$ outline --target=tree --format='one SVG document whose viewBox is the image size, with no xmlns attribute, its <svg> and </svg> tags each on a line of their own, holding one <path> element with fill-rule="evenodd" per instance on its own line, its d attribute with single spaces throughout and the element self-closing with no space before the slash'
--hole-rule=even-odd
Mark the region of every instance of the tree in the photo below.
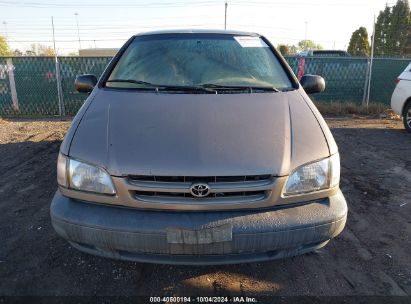
<svg viewBox="0 0 411 304">
<path fill-rule="evenodd" d="M 361 27 L 354 31 L 351 37 L 349 45 L 347 50 L 351 55 L 356 56 L 368 56 L 370 52 L 370 47 L 368 39 L 368 33 L 366 28 L 365 27 Z"/>
<path fill-rule="evenodd" d="M 53 48 L 52 47 L 37 43 L 38 44 L 31 44 L 31 46 L 30 50 L 27 50 L 26 53 L 27 56 L 46 56 L 44 57 L 51 56 L 49 57 L 55 56 L 55 53 Z"/>
<path fill-rule="evenodd" d="M 55 52 L 53 48 L 49 46 L 41 45 L 42 44 L 38 45 L 38 56 L 55 56 Z"/>
<path fill-rule="evenodd" d="M 280 44 L 276 47 L 283 56 L 292 55 L 298 53 L 299 50 L 297 46 L 293 45 L 284 44 Z"/>
<path fill-rule="evenodd" d="M 391 8 L 386 6 L 384 10 L 379 13 L 375 27 L 375 45 L 374 50 L 376 55 L 401 56 L 410 56 L 411 54 L 409 51 L 411 42 L 409 37 L 411 24 L 410 8 L 408 0 L 397 0 L 396 4 Z"/>
<path fill-rule="evenodd" d="M 1 36 L 0 37 L 0 56 L 10 56 L 12 55 L 12 51 L 11 53 L 9 46 L 5 37 Z"/>
<path fill-rule="evenodd" d="M 277 45 L 279 46 L 277 47 L 279 51 L 283 56 L 288 55 L 290 54 L 290 50 L 288 45 L 283 44 L 279 44 L 281 45 Z"/>
<path fill-rule="evenodd" d="M 384 55 L 389 53 L 388 41 L 391 37 L 390 31 L 391 29 L 391 7 L 386 6 L 384 10 L 379 12 L 375 26 L 374 50 L 376 55 Z"/>
<path fill-rule="evenodd" d="M 410 57 L 411 55 L 411 26 L 409 26 L 408 31 L 407 37 L 404 48 L 404 56 Z"/>
<path fill-rule="evenodd" d="M 36 55 L 35 51 L 31 50 L 26 50 L 24 54 L 26 56 L 36 56 Z"/>
<path fill-rule="evenodd" d="M 300 40 L 297 45 L 300 50 L 316 50 L 323 49 L 323 47 L 319 44 L 318 44 L 311 40 Z"/>
<path fill-rule="evenodd" d="M 408 0 L 398 0 L 396 4 L 393 6 L 391 14 L 391 29 L 390 31 L 391 39 L 388 40 L 390 50 L 393 55 L 397 55 L 401 56 L 404 55 L 405 47 L 407 41 L 408 31 L 411 24 L 410 21 L 410 9 L 409 5 Z"/>
<path fill-rule="evenodd" d="M 23 52 L 18 49 L 15 49 L 13 52 L 13 56 L 22 56 L 23 54 Z"/>
</svg>

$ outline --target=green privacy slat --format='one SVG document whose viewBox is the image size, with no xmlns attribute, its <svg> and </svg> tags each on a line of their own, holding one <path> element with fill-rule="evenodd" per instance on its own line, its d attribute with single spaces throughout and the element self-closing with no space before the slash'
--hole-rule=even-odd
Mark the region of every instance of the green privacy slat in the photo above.
<svg viewBox="0 0 411 304">
<path fill-rule="evenodd" d="M 19 107 L 18 113 L 13 109 L 12 96 L 8 69 L 11 58 L 0 57 L 0 115 L 59 115 L 55 59 L 50 57 L 11 57 L 13 68 L 14 78 Z M 304 57 L 304 74 L 315 74 L 323 76 L 326 81 L 326 89 L 323 93 L 312 95 L 313 100 L 326 102 L 335 101 L 362 103 L 363 96 L 369 58 L 344 58 Z M 59 62 L 64 106 L 67 115 L 74 115 L 78 110 L 87 96 L 74 90 L 74 80 L 77 75 L 90 73 L 100 77 L 112 57 L 58 57 Z M 396 78 L 410 62 L 406 59 L 395 59 L 375 58 L 373 64 L 373 69 L 370 94 L 370 101 L 383 103 L 389 105 Z M 294 73 L 298 74 L 300 57 L 287 56 L 286 59 Z"/>
<path fill-rule="evenodd" d="M 390 103 L 392 93 L 395 87 L 395 81 L 399 75 L 407 66 L 411 61 L 411 60 L 395 59 L 386 59 L 381 58 L 374 60 L 371 81 L 370 100 L 376 102 L 384 103 L 389 105 Z"/>
<path fill-rule="evenodd" d="M 12 109 L 11 102 L 12 98 L 11 96 L 10 85 L 8 77 L 7 68 L 7 58 L 1 57 L 0 58 L 0 114 L 8 114 L 13 112 Z"/>
<path fill-rule="evenodd" d="M 9 74 L 5 71 L 2 75 L 2 71 L 7 65 L 7 58 L 0 56 L 0 115 L 59 115 L 55 59 L 50 57 L 15 57 L 11 58 L 14 69 L 14 77 L 19 107 L 19 112 L 13 110 Z M 99 77 L 112 57 L 100 57 L 96 58 L 88 57 L 58 57 L 59 62 L 61 79 L 61 83 L 63 94 L 63 100 L 67 115 L 74 115 L 78 110 L 87 96 L 79 93 L 74 90 L 74 81 L 76 76 L 85 73 L 92 73 Z"/>
<path fill-rule="evenodd" d="M 8 115 L 13 114 L 30 115 L 34 114 L 47 115 L 53 115 L 58 114 L 57 93 L 57 84 L 54 76 L 55 72 L 55 62 L 53 58 L 40 57 L 36 58 L 22 57 L 16 57 L 12 59 L 13 71 L 19 106 L 19 112 L 16 114 L 11 106 L 11 93 L 9 75 L 7 72 L 5 79 L 0 80 L 2 82 L 7 82 L 8 90 L 0 99 L 2 105 L 0 110 L 0 114 L 4 114 Z M 5 57 L 2 64 L 6 64 L 7 60 Z"/>
<path fill-rule="evenodd" d="M 322 76 L 326 82 L 326 90 L 320 94 L 313 95 L 313 99 L 320 101 L 347 101 L 361 103 L 362 101 L 366 76 L 368 63 L 367 59 L 363 58 L 329 58 L 307 57 L 305 58 L 304 74 L 313 74 Z M 298 58 L 294 57 L 288 57 L 287 60 L 292 67 L 295 73 L 297 73 L 298 67 Z"/>
<path fill-rule="evenodd" d="M 312 95 L 312 98 L 317 101 L 330 101 L 353 102 L 361 104 L 363 97 L 369 60 L 366 58 L 360 58 L 350 57 L 346 58 L 330 57 L 326 58 L 322 57 L 305 57 L 305 74 L 314 74 L 321 75 L 326 80 L 326 90 L 320 94 Z M 374 58 L 373 64 L 370 94 L 370 102 L 376 102 L 390 105 L 391 96 L 395 86 L 395 80 L 398 76 L 406 67 L 409 63 L 411 59 L 396 59 Z M 298 71 L 298 63 L 299 57 L 285 57 L 296 75 Z"/>
<path fill-rule="evenodd" d="M 74 80 L 77 75 L 86 74 L 94 74 L 99 78 L 112 57 L 59 57 L 60 71 L 62 82 L 63 99 L 66 112 L 69 115 L 74 115 L 82 105 L 86 97 L 85 93 L 78 93 L 74 88 Z"/>
</svg>

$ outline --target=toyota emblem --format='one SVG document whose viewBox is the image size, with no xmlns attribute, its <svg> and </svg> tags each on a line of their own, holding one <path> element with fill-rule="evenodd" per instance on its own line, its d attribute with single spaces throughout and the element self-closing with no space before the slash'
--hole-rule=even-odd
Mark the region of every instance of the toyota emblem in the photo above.
<svg viewBox="0 0 411 304">
<path fill-rule="evenodd" d="M 209 186 L 205 183 L 194 183 L 190 188 L 191 194 L 196 197 L 200 198 L 205 197 L 209 195 L 210 190 Z"/>
</svg>

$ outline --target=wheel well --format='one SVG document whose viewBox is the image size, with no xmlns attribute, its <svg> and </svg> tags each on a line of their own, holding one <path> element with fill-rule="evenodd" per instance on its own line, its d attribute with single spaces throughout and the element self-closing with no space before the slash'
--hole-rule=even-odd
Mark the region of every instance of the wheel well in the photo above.
<svg viewBox="0 0 411 304">
<path fill-rule="evenodd" d="M 405 102 L 403 108 L 402 107 L 402 112 L 401 112 L 404 117 L 405 111 L 405 110 L 409 103 L 410 105 L 411 101 L 411 97 L 409 97 Z"/>
</svg>

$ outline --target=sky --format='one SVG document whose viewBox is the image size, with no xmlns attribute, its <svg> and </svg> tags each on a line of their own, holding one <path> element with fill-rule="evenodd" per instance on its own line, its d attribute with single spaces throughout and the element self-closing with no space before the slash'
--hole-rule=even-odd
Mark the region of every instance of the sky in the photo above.
<svg viewBox="0 0 411 304">
<path fill-rule="evenodd" d="M 81 48 L 119 48 L 133 34 L 152 30 L 193 28 L 208 29 L 224 29 L 224 0 L 115 0 L 73 0 L 69 1 L 47 0 L 0 0 L 0 34 L 6 37 L 12 49 L 27 50 L 33 42 L 53 46 L 52 24 L 51 19 L 53 15 L 54 20 L 56 48 L 59 55 L 66 55 Z M 387 5 L 393 6 L 396 0 L 336 0 L 227 0 L 227 29 L 257 32 L 267 37 L 274 45 L 283 44 L 294 44 L 306 38 L 315 41 L 327 49 L 346 49 L 353 31 L 364 25 L 371 36 L 373 25 L 373 18 Z"/>
</svg>

